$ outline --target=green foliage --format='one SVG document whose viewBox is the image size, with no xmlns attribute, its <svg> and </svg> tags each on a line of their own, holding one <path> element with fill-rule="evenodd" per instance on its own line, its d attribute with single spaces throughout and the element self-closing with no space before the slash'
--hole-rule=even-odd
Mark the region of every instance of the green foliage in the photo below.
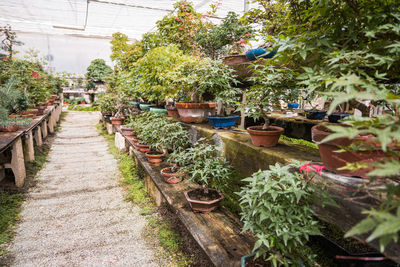
<svg viewBox="0 0 400 267">
<path fill-rule="evenodd" d="M 188 133 L 179 122 L 171 122 L 163 115 L 156 114 L 152 112 L 144 112 L 144 113 L 137 115 L 132 116 L 131 121 L 127 126 L 133 128 L 133 130 L 142 141 L 143 142 L 148 145 L 154 150 L 163 151 L 165 152 L 170 151 L 176 151 L 181 150 L 189 146 L 189 140 Z"/>
<path fill-rule="evenodd" d="M 241 211 L 241 219 L 244 223 L 243 231 L 251 231 L 258 239 L 254 247 L 257 257 L 262 256 L 274 265 L 297 266 L 300 260 L 306 261 L 308 266 L 313 266 L 313 263 L 315 255 L 307 248 L 307 242 L 310 235 L 319 235 L 320 233 L 318 222 L 314 217 L 315 213 L 312 209 L 312 204 L 316 197 L 317 187 L 312 184 L 309 179 L 297 171 L 300 166 L 299 162 L 283 166 L 277 165 L 271 165 L 269 170 L 257 172 L 242 181 L 249 183 L 239 191 Z"/>
<path fill-rule="evenodd" d="M 15 32 L 13 31 L 12 30 L 10 25 L 5 25 L 7 26 L 0 27 L 0 37 L 2 38 L 1 42 L 0 49 L 8 53 L 9 58 L 11 59 L 13 58 L 13 54 L 17 53 L 17 51 L 14 51 L 15 46 L 19 46 L 23 44 L 22 42 L 17 40 L 17 36 Z"/>
<path fill-rule="evenodd" d="M 128 43 L 129 39 L 126 35 L 119 32 L 112 34 L 113 38 L 110 42 L 112 46 L 111 49 L 112 53 L 110 57 L 116 64 L 120 71 L 128 71 L 133 64 L 141 57 L 143 56 L 142 48 L 142 44 L 140 41 L 136 41 L 131 44 Z"/>
<path fill-rule="evenodd" d="M 13 228 L 16 224 L 19 214 L 21 210 L 21 204 L 23 203 L 24 197 L 22 194 L 15 194 L 3 191 L 0 191 L 0 244 L 4 244 L 10 241 L 14 235 Z M 2 248 L 0 250 L 0 256 L 7 252 Z"/>
<path fill-rule="evenodd" d="M 98 95 L 98 102 L 100 109 L 103 113 L 110 114 L 114 114 L 116 111 L 116 95 L 112 93 L 104 93 L 106 94 L 102 94 Z"/>
<path fill-rule="evenodd" d="M 201 33 L 196 36 L 196 42 L 200 47 L 200 51 L 210 58 L 215 59 L 219 58 L 228 54 L 229 51 L 236 46 L 239 49 L 235 49 L 240 51 L 240 47 L 239 41 L 243 42 L 247 40 L 253 31 L 251 27 L 242 23 L 239 19 L 237 14 L 233 12 L 229 12 L 220 25 L 213 25 L 207 28 L 204 28 Z"/>
<path fill-rule="evenodd" d="M 108 76 L 112 75 L 113 72 L 111 68 L 107 64 L 106 66 L 105 60 L 101 59 L 93 59 L 87 69 L 86 76 L 88 80 L 95 81 L 105 81 L 107 77 Z"/>
<path fill-rule="evenodd" d="M 170 45 L 168 46 L 155 48 L 151 50 L 135 64 L 135 69 L 132 71 L 131 76 L 134 80 L 131 89 L 137 91 L 141 97 L 150 101 L 164 101 L 169 97 L 175 97 L 179 89 L 175 85 L 175 77 L 173 74 L 174 70 L 180 66 L 188 57 L 184 55 L 182 51 L 175 45 Z"/>
<path fill-rule="evenodd" d="M 254 75 L 248 79 L 254 84 L 247 90 L 246 97 L 246 101 L 244 107 L 247 115 L 255 119 L 263 118 L 265 121 L 265 127 L 267 127 L 269 123 L 268 117 L 268 113 L 275 109 L 280 109 L 280 101 L 290 102 L 297 99 L 299 92 L 296 88 L 296 73 L 293 69 L 280 65 L 276 65 L 281 59 L 279 55 L 263 65 L 253 64 L 254 71 Z"/>
<path fill-rule="evenodd" d="M 399 174 L 400 156 L 398 150 L 399 134 L 397 109 L 400 103 L 398 70 L 400 66 L 400 48 L 399 44 L 400 28 L 400 15 L 398 1 L 392 0 L 329 1 L 271 0 L 255 0 L 261 6 L 248 14 L 249 21 L 263 24 L 263 34 L 266 40 L 272 40 L 272 34 L 280 33 L 280 37 L 276 45 L 280 47 L 279 53 L 282 58 L 293 60 L 287 67 L 300 74 L 296 77 L 299 81 L 297 86 L 305 89 L 308 94 L 319 94 L 332 101 L 329 113 L 335 110 L 339 104 L 348 103 L 355 105 L 367 101 L 376 107 L 385 109 L 385 114 L 370 118 L 349 117 L 345 122 L 352 127 L 329 127 L 335 132 L 326 140 L 342 137 L 352 138 L 361 134 L 371 136 L 371 143 L 356 144 L 344 149 L 353 150 L 365 149 L 365 146 L 374 146 L 373 150 L 383 150 L 388 157 L 371 164 L 372 170 L 369 174 L 372 179 L 383 176 L 389 179 L 386 190 L 386 198 L 377 210 L 366 211 L 367 218 L 354 227 L 347 236 L 372 232 L 367 240 L 380 239 L 382 252 L 392 239 L 397 242 L 399 230 L 392 222 L 400 219 L 400 215 L 397 211 L 400 203 L 397 199 L 400 195 L 400 185 L 394 182 Z M 355 168 L 362 165 L 356 163 L 347 168 Z"/>
<path fill-rule="evenodd" d="M 168 161 L 171 163 L 175 163 L 180 167 L 180 171 L 186 174 L 190 178 L 188 179 L 201 185 L 214 188 L 221 191 L 227 186 L 227 181 L 232 173 L 232 168 L 224 158 L 219 155 L 218 147 L 214 145 L 211 145 L 201 142 L 205 140 L 200 139 L 196 144 L 186 149 L 172 153 Z"/>
<path fill-rule="evenodd" d="M 227 104 L 231 104 L 235 102 L 235 99 L 238 89 L 234 87 L 238 82 L 235 77 L 234 70 L 218 60 L 213 60 L 206 58 L 193 58 L 193 59 L 183 62 L 181 66 L 175 70 L 174 77 L 176 77 L 176 86 L 181 87 L 185 98 L 185 102 L 198 102 L 214 100 L 217 98 Z"/>
<path fill-rule="evenodd" d="M 193 7 L 192 3 L 182 0 L 174 4 L 175 12 L 170 14 L 166 16 L 162 19 L 156 22 L 157 26 L 159 38 L 163 39 L 165 43 L 172 44 L 176 44 L 180 49 L 186 53 L 193 53 L 196 49 L 195 45 L 194 40 L 197 34 L 206 27 L 206 23 L 203 22 L 201 14 L 196 12 Z"/>
</svg>

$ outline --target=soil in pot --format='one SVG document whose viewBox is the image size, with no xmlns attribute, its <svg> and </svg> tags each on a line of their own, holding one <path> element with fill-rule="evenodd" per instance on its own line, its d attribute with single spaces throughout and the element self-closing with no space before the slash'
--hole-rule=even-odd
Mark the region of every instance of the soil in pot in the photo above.
<svg viewBox="0 0 400 267">
<path fill-rule="evenodd" d="M 201 189 L 196 189 L 198 190 L 191 191 L 188 195 L 191 199 L 195 200 L 204 201 L 212 201 L 217 199 L 221 196 L 220 195 L 217 191 L 213 190 L 208 190 L 208 192 L 205 191 L 207 190 Z"/>
<path fill-rule="evenodd" d="M 161 174 L 163 175 L 165 181 L 170 184 L 174 184 L 178 183 L 182 181 L 183 175 L 182 173 L 179 173 L 171 171 L 171 167 L 168 167 L 161 170 Z"/>
<path fill-rule="evenodd" d="M 281 135 L 284 131 L 284 129 L 280 127 L 274 126 L 270 126 L 266 129 L 262 129 L 262 126 L 252 126 L 247 128 L 248 133 L 249 132 L 253 145 L 258 146 L 267 147 L 271 147 L 276 146 Z"/>
<path fill-rule="evenodd" d="M 164 154 L 160 152 L 156 151 L 150 151 L 146 153 L 146 156 L 149 162 L 155 164 L 161 163 L 163 160 L 163 158 Z"/>
</svg>

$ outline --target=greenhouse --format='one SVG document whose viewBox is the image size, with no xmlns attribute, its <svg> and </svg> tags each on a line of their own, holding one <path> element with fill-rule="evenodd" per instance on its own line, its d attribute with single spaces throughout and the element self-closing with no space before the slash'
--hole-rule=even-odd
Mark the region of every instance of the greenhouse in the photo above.
<svg viewBox="0 0 400 267">
<path fill-rule="evenodd" d="M 309 0 L 53 0 L 4 0 L 0 5 L 0 266 L 327 266 L 400 266 L 400 78 L 400 3 L 396 0 L 343 0 L 331 1 Z"/>
</svg>

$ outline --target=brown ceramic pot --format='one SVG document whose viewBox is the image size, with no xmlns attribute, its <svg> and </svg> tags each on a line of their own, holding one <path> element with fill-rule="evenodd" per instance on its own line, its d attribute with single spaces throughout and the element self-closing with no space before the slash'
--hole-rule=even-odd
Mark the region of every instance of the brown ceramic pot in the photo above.
<svg viewBox="0 0 400 267">
<path fill-rule="evenodd" d="M 284 129 L 280 127 L 274 126 L 269 126 L 267 131 L 263 130 L 261 130 L 263 126 L 252 126 L 247 128 L 247 130 L 250 135 L 253 145 L 260 147 L 260 146 L 265 147 L 271 147 L 276 146 L 280 137 L 280 136 L 284 131 Z"/>
<path fill-rule="evenodd" d="M 338 170 L 343 167 L 348 163 L 366 163 L 369 165 L 374 162 L 389 156 L 380 149 L 378 144 L 374 144 L 370 141 L 374 138 L 371 136 L 359 136 L 353 139 L 343 138 L 334 139 L 325 143 L 320 143 L 323 139 L 333 133 L 323 125 L 319 124 L 312 127 L 312 140 L 318 144 L 320 155 L 323 163 L 327 170 L 343 176 L 355 176 L 363 178 L 368 178 L 367 173 L 371 171 L 371 167 L 354 170 Z M 355 152 L 351 151 L 339 152 L 334 152 L 340 150 L 339 146 L 345 147 L 350 146 L 353 142 L 364 143 L 371 147 L 376 147 L 376 149 Z"/>
<path fill-rule="evenodd" d="M 214 111 L 215 111 L 216 103 L 178 103 L 180 102 L 174 104 L 177 109 L 179 114 L 180 119 L 182 122 L 191 123 L 202 123 L 207 121 L 207 120 L 206 116 L 213 115 Z"/>
<path fill-rule="evenodd" d="M 164 154 L 160 152 L 154 151 L 148 151 L 150 152 L 146 152 L 146 156 L 149 162 L 155 164 L 160 163 L 164 160 L 163 159 Z"/>
<path fill-rule="evenodd" d="M 198 189 L 194 189 L 187 191 L 185 191 L 184 194 L 192 209 L 195 212 L 209 213 L 219 207 L 220 203 L 224 198 L 224 196 L 218 191 L 214 189 L 208 189 L 210 193 L 212 193 L 217 196 L 216 197 L 215 199 L 206 201 L 196 199 L 196 195 L 202 193 L 203 189 L 201 188 L 196 188 Z"/>
<path fill-rule="evenodd" d="M 121 126 L 120 129 L 123 135 L 126 136 L 132 136 L 135 134 L 131 131 L 134 129 L 125 126 Z"/>
<path fill-rule="evenodd" d="M 165 182 L 170 184 L 174 184 L 178 183 L 182 181 L 183 175 L 182 173 L 175 173 L 171 172 L 171 167 L 166 167 L 168 168 L 164 168 L 161 170 L 161 174 L 164 178 Z"/>
<path fill-rule="evenodd" d="M 17 125 L 10 125 L 6 127 L 0 127 L 0 132 L 14 132 L 18 130 L 19 128 L 19 126 Z"/>
<path fill-rule="evenodd" d="M 169 117 L 172 117 L 178 119 L 179 117 L 179 113 L 176 107 L 166 106 L 166 109 Z"/>
<path fill-rule="evenodd" d="M 111 118 L 111 123 L 116 126 L 118 126 L 122 125 L 124 121 L 124 117 L 118 117 L 120 118 L 112 117 Z"/>
<path fill-rule="evenodd" d="M 147 153 L 145 152 L 150 152 L 150 149 L 148 145 L 144 144 L 137 143 L 137 147 L 138 147 L 140 152 Z"/>
</svg>

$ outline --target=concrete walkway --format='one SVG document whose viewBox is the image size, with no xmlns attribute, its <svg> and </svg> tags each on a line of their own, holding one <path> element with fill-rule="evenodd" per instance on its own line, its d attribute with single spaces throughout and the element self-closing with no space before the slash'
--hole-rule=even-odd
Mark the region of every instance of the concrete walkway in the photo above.
<svg viewBox="0 0 400 267">
<path fill-rule="evenodd" d="M 54 142 L 46 165 L 39 173 L 37 179 L 37 185 L 29 191 L 26 201 L 23 206 L 22 221 L 18 227 L 16 237 L 10 249 L 13 260 L 12 266 L 157 266 L 153 253 L 145 244 L 141 237 L 142 228 L 146 225 L 146 220 L 139 214 L 140 210 L 123 201 L 122 189 L 119 185 L 118 180 L 117 162 L 108 151 L 107 144 L 103 137 L 99 136 L 95 127 L 98 121 L 98 112 L 69 112 Z"/>
</svg>

